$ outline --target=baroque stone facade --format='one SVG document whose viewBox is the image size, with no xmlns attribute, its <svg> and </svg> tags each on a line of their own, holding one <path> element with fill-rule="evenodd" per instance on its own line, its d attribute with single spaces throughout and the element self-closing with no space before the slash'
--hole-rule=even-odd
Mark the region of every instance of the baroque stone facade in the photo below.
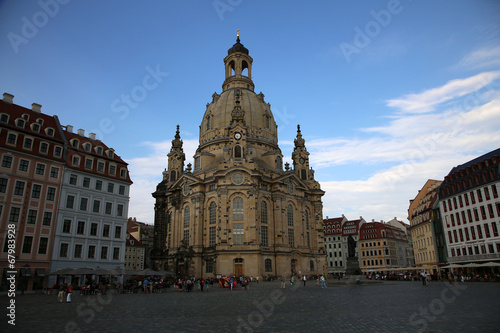
<svg viewBox="0 0 500 333">
<path fill-rule="evenodd" d="M 199 145 L 194 156 L 194 168 L 189 164 L 184 168 L 185 157 L 178 125 L 168 158 L 168 168 L 163 173 L 163 181 L 159 183 L 153 195 L 155 199 L 155 224 L 153 258 L 155 268 L 173 271 L 178 276 L 216 277 L 221 275 L 270 276 L 289 276 L 293 274 L 305 274 L 311 276 L 326 273 L 325 248 L 322 232 L 322 191 L 309 164 L 309 156 L 299 125 L 292 155 L 293 166 L 283 165 L 283 155 L 278 145 L 277 126 L 271 110 L 262 93 L 256 94 L 251 76 L 253 59 L 249 55 L 249 51 L 241 44 L 239 37 L 224 59 L 225 77 L 220 94 L 214 93 L 201 121 Z"/>
</svg>

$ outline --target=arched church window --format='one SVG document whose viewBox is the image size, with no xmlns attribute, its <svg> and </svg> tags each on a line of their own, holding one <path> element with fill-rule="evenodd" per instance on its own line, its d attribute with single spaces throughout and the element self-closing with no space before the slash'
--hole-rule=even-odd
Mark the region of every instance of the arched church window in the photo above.
<svg viewBox="0 0 500 333">
<path fill-rule="evenodd" d="M 213 117 L 209 116 L 208 115 L 206 122 L 206 129 L 209 130 L 210 130 L 212 126 L 211 122 L 211 118 Z"/>
<path fill-rule="evenodd" d="M 175 181 L 176 179 L 176 171 L 174 170 L 172 170 L 170 174 L 170 181 Z"/>
<path fill-rule="evenodd" d="M 240 197 L 235 197 L 233 200 L 233 220 L 237 221 L 241 221 L 244 220 L 244 216 L 243 199 Z"/>
<path fill-rule="evenodd" d="M 188 206 L 186 206 L 184 210 L 184 228 L 188 228 L 190 223 L 190 207 Z"/>
<path fill-rule="evenodd" d="M 267 116 L 266 114 L 265 119 L 265 126 L 268 130 L 270 126 L 270 124 L 269 116 Z"/>
<path fill-rule="evenodd" d="M 261 223 L 263 224 L 267 224 L 268 222 L 267 201 L 262 201 L 261 204 Z"/>
<path fill-rule="evenodd" d="M 194 162 L 194 170 L 198 170 L 201 169 L 201 160 L 200 156 L 196 156 L 198 157 L 195 157 Z"/>
<path fill-rule="evenodd" d="M 236 145 L 234 149 L 234 154 L 235 158 L 241 158 L 242 156 L 242 149 L 240 145 Z"/>
<path fill-rule="evenodd" d="M 303 180 L 307 180 L 307 174 L 305 169 L 302 169 L 301 172 L 301 179 Z"/>
<path fill-rule="evenodd" d="M 308 211 L 305 211 L 305 212 L 304 216 L 306 229 L 309 229 L 309 216 Z"/>
<path fill-rule="evenodd" d="M 216 222 L 216 204 L 215 202 L 211 202 L 209 206 L 209 224 L 215 224 Z"/>
<path fill-rule="evenodd" d="M 293 209 L 291 205 L 289 204 L 287 207 L 287 218 L 288 226 L 292 226 L 294 225 L 293 218 Z"/>
<path fill-rule="evenodd" d="M 310 260 L 310 270 L 311 272 L 315 270 L 315 268 L 314 261 L 312 260 Z"/>
<path fill-rule="evenodd" d="M 265 271 L 268 272 L 272 272 L 272 260 L 270 259 L 265 259 Z"/>
</svg>

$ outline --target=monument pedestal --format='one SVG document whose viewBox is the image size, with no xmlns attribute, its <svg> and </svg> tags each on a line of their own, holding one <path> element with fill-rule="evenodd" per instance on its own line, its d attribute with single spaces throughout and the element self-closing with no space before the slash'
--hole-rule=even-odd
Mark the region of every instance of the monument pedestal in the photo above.
<svg viewBox="0 0 500 333">
<path fill-rule="evenodd" d="M 348 257 L 347 259 L 346 266 L 346 270 L 345 274 L 346 276 L 353 275 L 359 275 L 361 274 L 361 270 L 359 264 L 358 258 L 356 257 Z"/>
</svg>

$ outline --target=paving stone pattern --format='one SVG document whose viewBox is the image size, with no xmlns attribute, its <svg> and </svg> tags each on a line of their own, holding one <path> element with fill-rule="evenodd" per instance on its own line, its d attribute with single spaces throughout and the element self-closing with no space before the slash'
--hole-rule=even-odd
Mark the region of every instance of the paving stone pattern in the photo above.
<svg viewBox="0 0 500 333">
<path fill-rule="evenodd" d="M 0 332 L 477 332 L 500 332 L 500 283 L 459 283 L 451 287 L 446 283 L 436 282 L 424 287 L 420 282 L 396 282 L 366 283 L 361 286 L 333 281 L 328 281 L 328 288 L 317 287 L 314 282 L 308 281 L 306 288 L 299 284 L 292 288 L 288 282 L 285 289 L 280 289 L 280 282 L 268 282 L 250 285 L 249 290 L 230 291 L 216 287 L 204 292 L 196 290 L 190 293 L 178 292 L 170 288 L 162 293 L 146 294 L 142 293 L 98 296 L 82 296 L 75 292 L 72 303 L 58 303 L 56 295 L 39 295 L 29 294 L 16 296 L 16 327 L 7 324 L 6 309 L 9 299 L 6 295 L 0 296 L 3 311 Z"/>
</svg>

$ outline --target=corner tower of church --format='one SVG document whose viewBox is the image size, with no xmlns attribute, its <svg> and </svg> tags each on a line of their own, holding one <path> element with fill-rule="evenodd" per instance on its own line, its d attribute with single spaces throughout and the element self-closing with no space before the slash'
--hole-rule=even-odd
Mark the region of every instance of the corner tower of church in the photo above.
<svg viewBox="0 0 500 333">
<path fill-rule="evenodd" d="M 224 59 L 225 77 L 220 95 L 215 91 L 206 107 L 200 126 L 199 145 L 194 156 L 194 166 L 188 165 L 184 168 L 185 159 L 178 125 L 168 158 L 168 168 L 163 173 L 163 180 L 152 195 L 155 199 L 155 237 L 153 258 L 156 268 L 172 271 L 180 276 L 214 277 L 223 275 L 250 276 L 289 276 L 298 274 L 315 275 L 326 273 L 326 262 L 322 228 L 322 191 L 309 164 L 309 156 L 299 126 L 292 155 L 293 169 L 287 164 L 283 170 L 283 155 L 278 145 L 277 128 L 269 103 L 265 102 L 263 93 L 254 93 L 255 87 L 251 77 L 253 60 L 237 35 L 236 41 Z"/>
</svg>

